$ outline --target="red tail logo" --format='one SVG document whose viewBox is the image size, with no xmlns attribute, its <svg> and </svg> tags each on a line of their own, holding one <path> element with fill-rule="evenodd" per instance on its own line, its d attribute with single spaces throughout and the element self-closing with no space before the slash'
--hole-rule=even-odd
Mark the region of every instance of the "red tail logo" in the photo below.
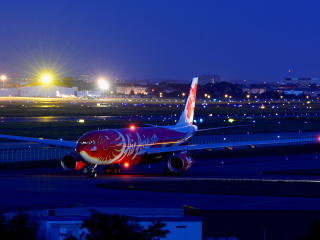
<svg viewBox="0 0 320 240">
<path fill-rule="evenodd" d="M 191 117 L 194 111 L 195 105 L 195 100 L 197 99 L 195 99 L 197 88 L 197 84 L 193 84 L 195 85 L 192 87 L 191 87 L 189 95 L 187 102 L 187 108 L 186 106 L 187 112 L 187 119 L 190 121 L 189 124 L 192 124 L 192 121 Z"/>
</svg>

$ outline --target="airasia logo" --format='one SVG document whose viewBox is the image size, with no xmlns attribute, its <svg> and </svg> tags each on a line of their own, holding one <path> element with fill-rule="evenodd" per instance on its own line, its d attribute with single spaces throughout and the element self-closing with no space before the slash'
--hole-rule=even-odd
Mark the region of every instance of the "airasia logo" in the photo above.
<svg viewBox="0 0 320 240">
<path fill-rule="evenodd" d="M 187 119 L 190 121 L 191 116 L 194 111 L 195 105 L 195 99 L 197 87 L 197 83 L 196 85 L 195 83 L 193 87 L 191 87 L 189 96 L 187 102 Z"/>
</svg>

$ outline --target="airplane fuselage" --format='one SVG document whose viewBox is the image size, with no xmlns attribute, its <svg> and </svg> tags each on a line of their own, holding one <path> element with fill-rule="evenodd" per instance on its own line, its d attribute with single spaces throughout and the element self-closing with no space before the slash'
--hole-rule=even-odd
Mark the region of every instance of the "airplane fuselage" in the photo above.
<svg viewBox="0 0 320 240">
<path fill-rule="evenodd" d="M 76 147 L 76 154 L 85 162 L 91 164 L 103 165 L 127 163 L 131 165 L 139 164 L 144 156 L 137 155 L 137 153 L 146 148 L 160 148 L 181 145 L 185 144 L 194 134 L 196 126 L 192 125 L 185 126 L 152 127 L 104 130 L 93 131 L 85 134 L 78 141 Z"/>
</svg>

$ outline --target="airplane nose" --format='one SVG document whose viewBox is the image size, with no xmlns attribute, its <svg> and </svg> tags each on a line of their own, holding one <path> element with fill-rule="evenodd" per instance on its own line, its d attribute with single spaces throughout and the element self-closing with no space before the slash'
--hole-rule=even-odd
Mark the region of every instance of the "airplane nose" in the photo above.
<svg viewBox="0 0 320 240">
<path fill-rule="evenodd" d="M 82 146 L 79 142 L 78 144 L 77 142 L 75 152 L 80 153 Z"/>
</svg>

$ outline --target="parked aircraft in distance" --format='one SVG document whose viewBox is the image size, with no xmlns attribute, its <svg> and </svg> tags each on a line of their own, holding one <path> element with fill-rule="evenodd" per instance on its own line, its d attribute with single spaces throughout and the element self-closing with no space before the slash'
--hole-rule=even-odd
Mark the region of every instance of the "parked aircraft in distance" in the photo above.
<svg viewBox="0 0 320 240">
<path fill-rule="evenodd" d="M 77 98 L 75 95 L 71 94 L 72 95 L 63 94 L 58 91 L 56 91 L 56 97 L 67 98 L 73 98 L 71 99 Z"/>
<path fill-rule="evenodd" d="M 85 167 L 89 169 L 88 174 L 90 178 L 98 177 L 95 168 L 99 165 L 105 165 L 104 174 L 120 174 L 120 164 L 125 166 L 158 162 L 162 160 L 167 160 L 167 166 L 165 169 L 165 174 L 179 174 L 189 169 L 194 165 L 194 161 L 189 154 L 190 151 L 195 150 L 219 148 L 231 148 L 237 146 L 247 146 L 252 147 L 259 144 L 271 144 L 291 142 L 297 142 L 300 140 L 294 139 L 235 142 L 230 142 L 188 145 L 188 141 L 194 136 L 195 132 L 216 129 L 216 128 L 198 130 L 197 126 L 193 124 L 193 120 L 198 82 L 198 78 L 193 78 L 183 111 L 176 125 L 168 126 L 157 126 L 137 128 L 133 127 L 121 129 L 98 130 L 89 132 L 85 134 L 76 142 L 53 140 L 24 137 L 5 135 L 0 135 L 0 138 L 4 138 L 24 141 L 28 141 L 46 144 L 53 146 L 58 146 L 76 149 L 74 151 L 62 157 L 61 162 L 62 167 L 66 170 L 79 170 Z"/>
</svg>

